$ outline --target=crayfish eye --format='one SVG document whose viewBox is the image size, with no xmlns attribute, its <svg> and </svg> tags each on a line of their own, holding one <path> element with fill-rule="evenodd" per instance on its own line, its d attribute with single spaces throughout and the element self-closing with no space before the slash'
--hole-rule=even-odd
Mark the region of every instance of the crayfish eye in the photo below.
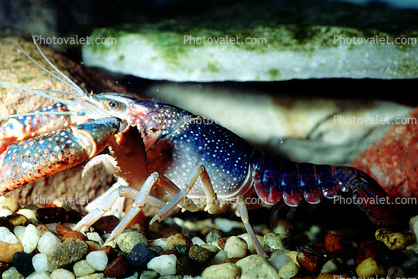
<svg viewBox="0 0 418 279">
<path fill-rule="evenodd" d="M 116 112 L 120 112 L 124 110 L 125 109 L 125 105 L 124 104 L 114 100 L 111 100 L 107 102 L 107 106 L 111 111 Z"/>
<path fill-rule="evenodd" d="M 120 107 L 120 103 L 117 102 L 112 100 L 111 102 L 110 100 L 108 104 L 111 109 L 116 110 Z"/>
</svg>

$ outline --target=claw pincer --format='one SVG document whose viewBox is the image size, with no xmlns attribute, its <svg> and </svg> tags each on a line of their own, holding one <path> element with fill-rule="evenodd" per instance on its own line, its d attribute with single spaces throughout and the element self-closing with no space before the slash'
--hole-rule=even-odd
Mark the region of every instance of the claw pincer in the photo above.
<svg viewBox="0 0 418 279">
<path fill-rule="evenodd" d="M 93 120 L 83 124 L 70 127 L 43 135 L 24 141 L 17 142 L 10 145 L 0 156 L 0 195 L 34 181 L 40 178 L 50 176 L 60 171 L 70 168 L 83 162 L 91 158 L 108 146 L 109 141 L 119 130 L 122 122 L 116 118 L 104 118 L 97 120 Z"/>
</svg>

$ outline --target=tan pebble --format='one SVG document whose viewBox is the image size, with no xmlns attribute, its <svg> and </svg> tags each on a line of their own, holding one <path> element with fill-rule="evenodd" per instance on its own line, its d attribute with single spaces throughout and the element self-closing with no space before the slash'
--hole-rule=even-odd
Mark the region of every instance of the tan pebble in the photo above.
<svg viewBox="0 0 418 279">
<path fill-rule="evenodd" d="M 228 238 L 230 238 L 229 235 L 228 237 L 224 237 L 219 239 L 217 243 L 219 247 L 223 250 L 225 248 L 225 244 Z"/>
<path fill-rule="evenodd" d="M 299 269 L 300 269 L 298 265 L 292 261 L 289 261 L 289 262 L 280 268 L 279 267 L 278 273 L 280 277 L 280 278 L 285 279 L 293 278 L 299 271 Z"/>
<path fill-rule="evenodd" d="M 251 255 L 236 262 L 236 265 L 241 268 L 241 273 L 242 271 L 241 277 L 242 279 L 257 278 L 262 278 L 281 279 L 278 273 L 270 264 L 264 257 L 257 255 Z"/>
<path fill-rule="evenodd" d="M 14 226 L 26 226 L 28 223 L 28 219 L 24 216 L 20 214 L 15 213 L 10 216 L 8 216 L 8 221 Z"/>
<path fill-rule="evenodd" d="M 44 224 L 40 224 L 36 227 L 40 234 L 41 237 L 44 233 L 49 232 L 50 232 L 49 228 Z"/>
<path fill-rule="evenodd" d="M 333 274 L 325 273 L 321 273 L 315 278 L 318 279 L 335 279 L 335 275 Z M 337 277 L 338 279 L 340 278 L 338 277 Z"/>
<path fill-rule="evenodd" d="M 364 260 L 357 266 L 356 271 L 357 275 L 362 278 L 367 278 L 376 275 L 380 276 L 384 276 L 386 275 L 386 271 L 384 267 L 377 264 L 375 260 L 371 258 L 368 258 Z"/>
<path fill-rule="evenodd" d="M 248 249 L 249 250 L 250 250 L 252 254 L 257 254 L 257 252 L 255 246 L 248 233 L 245 233 L 238 236 L 238 237 L 242 239 L 247 243 Z M 263 237 L 259 235 L 256 235 L 256 236 L 259 241 L 261 245 L 262 247 L 263 245 Z"/>
<path fill-rule="evenodd" d="M 11 244 L 4 242 L 0 242 L 0 262 L 5 262 L 10 263 L 8 262 L 13 262 L 13 255 L 17 252 L 23 252 L 23 246 L 20 244 Z"/>
<path fill-rule="evenodd" d="M 181 244 L 185 245 L 190 248 L 193 244 L 191 240 L 183 235 L 179 233 L 177 233 L 169 240 L 166 247 L 168 248 L 169 247 L 174 244 Z"/>
<path fill-rule="evenodd" d="M 229 259 L 234 258 L 241 258 L 246 256 L 247 250 L 248 249 L 247 244 L 244 240 L 240 238 L 235 236 L 231 236 L 226 242 L 225 245 L 224 250 L 227 254 Z"/>
<path fill-rule="evenodd" d="M 71 231 L 67 233 L 62 237 L 61 241 L 63 242 L 68 239 L 71 238 L 77 238 L 83 240 L 87 239 L 85 238 L 87 237 L 83 234 L 77 231 Z"/>
<path fill-rule="evenodd" d="M 88 252 L 89 254 L 92 251 L 97 251 L 102 250 L 101 246 L 96 242 L 88 240 L 84 241 L 87 243 L 89 247 Z M 105 246 L 108 247 L 110 246 Z"/>
<path fill-rule="evenodd" d="M 406 233 L 396 232 L 386 229 L 378 229 L 375 234 L 376 240 L 381 241 L 391 250 L 400 250 L 404 249 L 409 245 L 413 244 L 416 240 L 416 236 L 414 234 L 410 233 Z"/>
<path fill-rule="evenodd" d="M 17 199 L 10 197 L 6 197 L 0 204 L 0 208 L 8 208 L 12 213 L 16 212 L 19 208 L 19 203 Z"/>
<path fill-rule="evenodd" d="M 294 263 L 298 264 L 297 259 L 298 252 L 296 251 L 291 251 L 285 254 L 285 255 L 289 257 Z"/>
<path fill-rule="evenodd" d="M 222 279 L 220 278 L 228 279 L 232 279 L 239 278 L 241 275 L 241 269 L 236 265 L 232 263 L 225 263 L 223 264 L 213 265 L 208 267 L 201 272 L 201 277 L 205 278 Z"/>
</svg>

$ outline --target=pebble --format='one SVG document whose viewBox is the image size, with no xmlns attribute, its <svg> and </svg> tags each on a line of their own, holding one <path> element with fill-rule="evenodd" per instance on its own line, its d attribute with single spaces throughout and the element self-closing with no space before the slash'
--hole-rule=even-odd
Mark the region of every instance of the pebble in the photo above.
<svg viewBox="0 0 418 279">
<path fill-rule="evenodd" d="M 230 258 L 240 258 L 245 257 L 245 256 L 247 252 L 247 244 L 244 240 L 240 238 L 235 236 L 230 236 L 227 240 L 225 244 L 224 250 L 227 254 L 229 259 Z"/>
<path fill-rule="evenodd" d="M 50 274 L 51 279 L 75 279 L 75 275 L 71 272 L 65 269 L 61 268 L 57 269 L 56 269 Z"/>
<path fill-rule="evenodd" d="M 0 227 L 0 242 L 4 242 L 12 244 L 16 244 L 20 242 L 18 240 L 17 238 L 8 228 L 4 227 Z"/>
<path fill-rule="evenodd" d="M 17 212 L 17 214 L 20 214 L 24 216 L 29 220 L 33 220 L 37 221 L 35 213 L 30 209 L 26 209 L 27 208 L 23 209 L 19 209 Z"/>
<path fill-rule="evenodd" d="M 2 201 L 0 203 L 0 207 L 4 208 L 8 208 L 11 212 L 16 212 L 19 208 L 19 203 L 17 199 L 11 197 L 7 197 Z"/>
<path fill-rule="evenodd" d="M 201 267 L 202 265 L 201 264 L 197 264 L 196 261 L 193 260 L 187 256 L 183 256 L 179 258 L 178 257 L 176 264 L 176 274 L 184 276 L 187 275 L 195 276 L 201 273 L 202 269 Z"/>
<path fill-rule="evenodd" d="M 125 255 L 121 254 L 109 263 L 103 272 L 105 276 L 112 277 L 120 277 L 129 275 L 129 270 L 131 267 Z"/>
<path fill-rule="evenodd" d="M 373 276 L 373 275 L 384 276 L 386 275 L 386 271 L 384 267 L 377 264 L 377 262 L 372 258 L 368 258 L 364 260 L 356 267 L 356 272 L 359 277 L 363 278 L 367 278 Z"/>
<path fill-rule="evenodd" d="M 206 243 L 199 237 L 196 236 L 191 239 L 191 240 L 194 246 L 195 245 L 202 245 Z"/>
<path fill-rule="evenodd" d="M 96 242 L 88 240 L 85 241 L 88 246 L 89 246 L 88 253 L 93 251 L 97 251 L 101 250 L 105 251 L 107 255 L 111 250 L 112 248 L 109 246 L 104 246 L 102 250 L 102 248 L 101 245 L 100 245 Z"/>
<path fill-rule="evenodd" d="M 210 260 L 208 264 L 209 266 L 213 265 L 217 265 L 230 262 L 227 254 L 224 250 L 221 250 Z"/>
<path fill-rule="evenodd" d="M 14 226 L 26 226 L 28 224 L 29 220 L 24 216 L 20 214 L 13 214 L 7 217 L 10 223 Z"/>
<path fill-rule="evenodd" d="M 193 245 L 192 241 L 190 239 L 179 233 L 177 234 L 176 234 L 172 237 L 170 239 L 167 243 L 166 247 L 169 248 L 174 244 L 180 244 L 185 245 L 189 248 Z"/>
<path fill-rule="evenodd" d="M 66 222 L 67 216 L 67 212 L 64 208 L 60 207 L 56 207 L 54 208 L 39 208 L 36 212 L 36 217 L 39 222 L 45 224 L 61 222 L 62 223 Z"/>
<path fill-rule="evenodd" d="M 18 239 L 21 244 L 21 242 L 22 238 L 24 233 L 26 229 L 26 227 L 22 226 L 15 226 L 13 229 L 14 236 L 15 235 Z"/>
<path fill-rule="evenodd" d="M 320 273 L 337 274 L 338 274 L 342 265 L 342 263 L 336 259 L 334 258 L 333 258 L 329 260 L 321 267 Z"/>
<path fill-rule="evenodd" d="M 104 271 L 108 263 L 108 259 L 107 254 L 103 251 L 93 251 L 88 254 L 87 253 L 86 259 L 89 264 L 97 271 Z"/>
<path fill-rule="evenodd" d="M 63 236 L 69 232 L 73 230 L 68 227 L 60 223 L 59 222 L 55 228 L 56 231 L 59 235 Z"/>
<path fill-rule="evenodd" d="M 264 257 L 257 255 L 251 255 L 236 262 L 236 265 L 241 268 L 241 279 L 250 278 L 269 278 L 273 279 L 275 278 L 280 279 L 278 272 L 276 271 Z"/>
<path fill-rule="evenodd" d="M 116 242 L 120 250 L 125 253 L 129 253 L 135 245 L 140 244 L 141 244 L 147 247 L 148 245 L 148 241 L 144 235 L 140 233 L 131 231 L 130 232 L 126 232 L 121 234 L 116 238 Z"/>
<path fill-rule="evenodd" d="M 146 270 L 142 272 L 139 278 L 142 279 L 156 279 L 160 276 L 159 275 L 157 272 L 149 270 Z"/>
<path fill-rule="evenodd" d="M 391 250 L 398 250 L 405 249 L 407 246 L 412 244 L 416 242 L 416 237 L 415 235 L 411 233 L 407 233 L 395 232 L 391 230 L 385 229 L 381 228 L 383 229 L 378 229 L 375 234 L 376 240 L 381 241 Z"/>
<path fill-rule="evenodd" d="M 40 234 L 38 230 L 34 225 L 30 224 L 26 227 L 26 229 L 22 237 L 22 244 L 24 251 L 24 252 L 29 253 L 29 254 L 33 252 L 37 246 L 38 242 L 40 238 Z"/>
<path fill-rule="evenodd" d="M 299 267 L 295 262 L 291 261 L 290 261 L 287 263 L 278 270 L 278 275 L 279 273 L 280 278 L 284 279 L 288 279 L 294 277 L 299 271 Z"/>
<path fill-rule="evenodd" d="M 104 233 L 103 234 L 107 233 L 111 233 L 116 227 L 120 222 L 120 220 L 116 217 L 112 215 L 108 216 L 104 216 L 102 217 L 97 221 L 93 224 L 94 229 L 100 233 Z"/>
<path fill-rule="evenodd" d="M 416 241 L 418 242 L 418 215 L 413 217 L 409 220 L 409 227 L 412 232 L 414 232 L 414 233 L 416 237 Z"/>
<path fill-rule="evenodd" d="M 11 216 L 13 213 L 12 211 L 7 208 L 0 208 L 0 216 L 3 217 Z"/>
<path fill-rule="evenodd" d="M 0 242 L 0 262 L 4 262 L 8 263 L 13 261 L 13 255 L 18 252 L 23 252 L 23 246 L 20 244 L 12 244 L 4 242 Z"/>
<path fill-rule="evenodd" d="M 220 230 L 214 229 L 213 229 L 207 234 L 205 239 L 207 243 L 217 242 L 221 237 L 222 239 L 222 234 Z"/>
<path fill-rule="evenodd" d="M 248 251 L 249 249 L 252 254 L 257 254 L 257 252 L 255 246 L 248 233 L 243 233 L 245 234 L 238 235 L 238 237 L 244 240 L 247 243 Z M 262 247 L 263 245 L 264 238 L 262 236 L 258 235 L 256 235 L 257 238 L 261 245 Z"/>
<path fill-rule="evenodd" d="M 283 266 L 287 264 L 288 262 L 293 261 L 285 254 L 289 252 L 290 251 L 285 249 L 283 250 L 279 250 L 272 253 L 269 259 L 268 259 L 271 265 L 277 270 L 278 270 Z"/>
<path fill-rule="evenodd" d="M 87 261 L 88 260 L 83 260 L 76 262 L 73 266 L 73 270 L 76 277 L 83 276 L 87 275 L 92 274 L 96 271 L 95 270 Z"/>
<path fill-rule="evenodd" d="M 61 243 L 61 240 L 51 232 L 45 232 L 40 238 L 38 242 L 38 246 L 37 248 L 40 252 L 45 254 L 48 256 L 53 254 L 53 253 L 58 247 Z"/>
<path fill-rule="evenodd" d="M 239 278 L 241 275 L 241 268 L 240 268 L 236 265 L 232 263 L 226 263 L 222 264 L 214 265 L 208 267 L 201 272 L 201 277 L 205 278 L 222 279 L 232 279 Z"/>
<path fill-rule="evenodd" d="M 176 263 L 177 259 L 175 255 L 171 254 L 172 255 L 163 255 L 156 257 L 152 258 L 147 264 L 147 268 L 153 270 L 157 272 L 161 275 L 172 275 L 176 274 Z"/>
<path fill-rule="evenodd" d="M 324 243 L 326 251 L 329 253 L 334 253 L 338 251 L 344 250 L 346 248 L 347 244 L 346 240 L 339 236 L 332 234 L 327 234 L 324 239 Z"/>
<path fill-rule="evenodd" d="M 315 254 L 307 249 L 302 249 L 304 250 L 299 251 L 297 255 L 297 261 L 299 265 L 309 273 L 312 274 L 317 273 L 320 269 L 322 265 L 322 261 L 323 261 L 322 257 L 316 254 Z"/>
<path fill-rule="evenodd" d="M 407 274 L 414 274 L 414 275 L 418 274 L 418 254 L 417 254 L 411 257 L 406 261 L 403 263 L 402 268 L 405 272 Z"/>
<path fill-rule="evenodd" d="M 35 271 L 47 271 L 51 272 L 55 269 L 49 261 L 48 262 L 47 255 L 43 253 L 39 253 L 35 255 L 34 255 L 32 259 L 32 264 Z"/>
<path fill-rule="evenodd" d="M 145 245 L 138 243 L 131 250 L 127 256 L 127 258 L 129 262 L 133 267 L 137 268 L 141 268 L 147 264 L 150 260 L 156 256 L 156 254 L 147 248 Z"/>
<path fill-rule="evenodd" d="M 94 273 L 92 274 L 86 275 L 81 277 L 77 277 L 77 279 L 99 279 L 104 278 L 104 274 L 102 273 Z"/>
<path fill-rule="evenodd" d="M 48 279 L 50 278 L 49 273 L 50 272 L 43 271 L 37 272 L 39 271 L 35 271 L 35 272 L 31 274 L 27 277 L 26 278 L 26 279 L 30 278 L 28 279 Z"/>
<path fill-rule="evenodd" d="M 24 279 L 25 277 L 24 275 L 20 274 L 14 266 L 12 267 L 11 267 L 2 273 L 2 279 Z"/>
<path fill-rule="evenodd" d="M 263 246 L 266 251 L 271 253 L 278 250 L 285 249 L 283 241 L 283 239 L 288 236 L 287 235 L 271 233 L 268 233 L 264 235 L 263 240 Z"/>
<path fill-rule="evenodd" d="M 401 267 L 395 266 L 393 266 L 389 268 L 387 272 L 387 279 L 392 279 L 405 278 L 405 274 Z"/>
<path fill-rule="evenodd" d="M 3 216 L 2 218 L 0 215 L 0 227 L 5 227 L 9 229 L 9 231 L 12 231 L 13 230 L 13 226 L 10 222 L 8 218 Z"/>
<path fill-rule="evenodd" d="M 192 245 L 194 246 L 190 247 L 188 254 L 191 259 L 199 263 L 205 263 L 211 259 L 215 256 L 215 254 L 207 249 L 199 246 L 197 245 Z"/>
<path fill-rule="evenodd" d="M 17 271 L 21 274 L 26 276 L 34 272 L 35 271 L 32 260 L 32 257 L 28 254 L 24 252 L 18 252 L 13 255 L 13 264 Z"/>
<path fill-rule="evenodd" d="M 79 239 L 75 238 L 71 238 L 61 243 L 51 256 L 50 261 L 54 266 L 58 267 L 62 267 L 80 260 L 87 254 L 88 250 L 88 245 L 83 241 Z"/>
<path fill-rule="evenodd" d="M 97 242 L 99 245 L 103 245 L 104 243 L 103 239 L 100 236 L 97 232 L 87 232 L 86 235 L 87 239 L 93 241 Z"/>
<path fill-rule="evenodd" d="M 0 275 L 6 270 L 10 268 L 10 267 L 14 265 L 12 263 L 0 262 Z"/>
<path fill-rule="evenodd" d="M 379 254 L 382 254 L 382 251 L 384 247 L 382 243 L 379 241 L 374 240 L 370 241 L 367 241 L 360 244 L 359 250 L 357 258 L 357 264 L 359 264 L 364 260 L 368 258 L 372 258 L 372 259 L 376 260 Z"/>
</svg>

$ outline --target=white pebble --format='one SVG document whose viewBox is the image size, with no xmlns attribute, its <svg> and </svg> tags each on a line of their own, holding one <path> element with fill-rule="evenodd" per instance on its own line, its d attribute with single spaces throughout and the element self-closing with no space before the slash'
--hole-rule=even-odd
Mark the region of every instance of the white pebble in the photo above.
<svg viewBox="0 0 418 279">
<path fill-rule="evenodd" d="M 147 268 L 153 270 L 157 272 L 161 275 L 174 275 L 176 272 L 176 261 L 177 259 L 175 255 L 171 254 L 169 255 L 162 255 L 154 258 L 150 260 L 147 264 Z"/>
<path fill-rule="evenodd" d="M 32 210 L 28 209 L 20 209 L 17 211 L 17 215 L 18 214 L 24 215 L 28 220 L 35 220 L 37 221 L 35 213 Z"/>
<path fill-rule="evenodd" d="M 4 279 L 24 279 L 25 277 L 17 271 L 15 267 L 13 266 L 11 267 L 5 271 L 3 273 L 1 278 Z"/>
<path fill-rule="evenodd" d="M 201 245 L 206 243 L 200 238 L 196 236 L 197 237 L 193 237 L 191 240 L 194 245 Z"/>
<path fill-rule="evenodd" d="M 75 275 L 71 272 L 65 269 L 61 268 L 57 269 L 56 269 L 50 274 L 51 279 L 75 279 Z"/>
<path fill-rule="evenodd" d="M 108 259 L 107 254 L 103 251 L 91 251 L 86 257 L 87 262 L 97 271 L 104 271 L 108 263 Z"/>
<path fill-rule="evenodd" d="M 25 252 L 29 254 L 34 251 L 34 250 L 37 246 L 40 236 L 40 234 L 36 227 L 34 225 L 30 224 L 27 226 L 22 238 L 22 244 L 24 251 Z"/>
<path fill-rule="evenodd" d="M 257 255 L 251 255 L 236 262 L 236 265 L 241 268 L 242 273 L 240 278 L 262 278 L 277 279 L 281 279 L 276 271 L 264 257 Z"/>
<path fill-rule="evenodd" d="M 6 208 L 0 208 L 0 217 L 6 217 L 12 215 L 12 211 Z"/>
<path fill-rule="evenodd" d="M 19 242 L 15 235 L 11 232 L 10 232 L 8 228 L 4 227 L 0 227 L 0 241 L 3 242 L 9 243 L 11 244 L 15 244 L 19 243 Z"/>
<path fill-rule="evenodd" d="M 102 273 L 94 273 L 92 274 L 86 275 L 81 277 L 77 277 L 77 279 L 100 279 L 104 278 L 104 274 Z M 114 277 L 106 277 L 106 279 L 112 279 L 116 277 Z"/>
<path fill-rule="evenodd" d="M 273 253 L 269 259 L 268 259 L 271 265 L 277 270 L 278 270 L 283 266 L 287 264 L 288 262 L 292 261 L 286 254 L 291 251 L 285 249 L 283 250 L 278 250 Z"/>
<path fill-rule="evenodd" d="M 299 272 L 299 268 L 297 264 L 292 261 L 289 262 L 280 268 L 278 272 L 280 277 L 283 279 L 289 279 L 293 277 Z"/>
<path fill-rule="evenodd" d="M 247 252 L 247 244 L 244 240 L 240 238 L 235 236 L 230 236 L 232 237 L 228 238 L 225 244 L 224 250 L 227 254 L 229 259 L 230 258 L 240 258 L 245 257 L 245 256 Z"/>
<path fill-rule="evenodd" d="M 232 263 L 223 263 L 225 264 L 212 265 L 204 269 L 201 275 L 204 278 L 240 278 L 241 274 L 241 269 L 236 265 Z"/>
<path fill-rule="evenodd" d="M 40 238 L 38 242 L 38 248 L 39 252 L 43 253 L 49 256 L 50 255 L 56 250 L 61 243 L 61 240 L 51 232 L 45 232 Z"/>
<path fill-rule="evenodd" d="M 230 262 L 227 253 L 225 251 L 221 250 L 216 254 L 214 258 L 213 258 L 209 261 L 208 266 L 217 265 Z"/>
<path fill-rule="evenodd" d="M 91 274 L 95 272 L 95 270 L 86 260 L 83 260 L 76 262 L 73 267 L 73 270 L 75 274 L 77 277 Z"/>
<path fill-rule="evenodd" d="M 35 272 L 31 274 L 27 277 L 25 278 L 28 279 L 50 279 L 51 277 L 50 278 L 50 273 L 45 271 L 40 271 L 42 272 L 35 271 Z"/>
<path fill-rule="evenodd" d="M 48 271 L 50 272 L 54 270 L 55 269 L 49 261 L 48 262 L 47 255 L 43 253 L 39 253 L 35 255 L 34 255 L 32 259 L 32 264 L 36 272 L 37 271 Z"/>
<path fill-rule="evenodd" d="M 254 244 L 252 240 L 251 239 L 250 235 L 247 233 L 245 233 L 238 236 L 238 237 L 242 239 L 247 243 L 248 249 L 249 250 L 250 250 L 252 254 L 257 254 L 257 252 Z M 263 240 L 264 240 L 262 236 L 258 235 L 256 235 L 256 236 L 259 241 L 261 245 L 262 247 L 263 245 Z"/>
<path fill-rule="evenodd" d="M 21 239 L 23 236 L 24 231 L 25 233 L 26 227 L 24 226 L 15 226 L 13 230 L 14 235 L 18 238 L 18 239 L 21 243 Z"/>
<path fill-rule="evenodd" d="M 97 232 L 87 232 L 86 235 L 88 240 L 94 241 L 98 243 L 98 244 L 102 246 L 104 243 L 103 239 L 100 236 Z"/>
<path fill-rule="evenodd" d="M 160 238 L 152 240 L 149 244 L 150 247 L 162 247 L 166 248 L 167 246 L 167 245 L 169 238 Z"/>
</svg>

